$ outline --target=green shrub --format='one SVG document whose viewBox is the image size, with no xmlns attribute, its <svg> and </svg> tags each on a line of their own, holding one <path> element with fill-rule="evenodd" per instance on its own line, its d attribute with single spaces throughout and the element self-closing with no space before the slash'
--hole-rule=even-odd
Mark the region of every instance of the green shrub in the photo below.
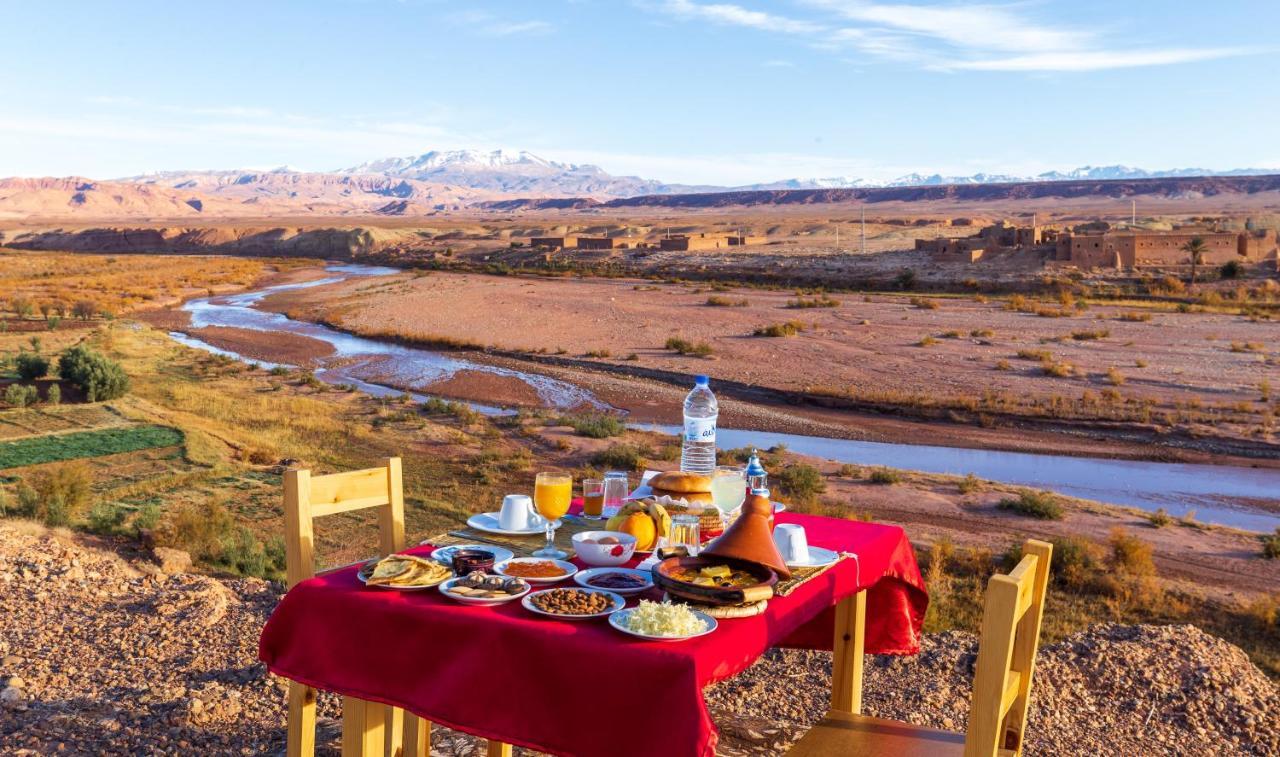
<svg viewBox="0 0 1280 757">
<path fill-rule="evenodd" d="M 625 423 L 620 417 L 604 414 L 586 414 L 563 417 L 562 422 L 566 425 L 571 426 L 578 435 L 597 439 L 618 436 L 624 433 L 626 429 Z"/>
<path fill-rule="evenodd" d="M 689 355 L 701 357 L 705 357 L 713 353 L 713 348 L 705 342 L 694 343 L 679 337 L 671 337 L 666 341 L 665 346 L 668 349 L 673 350 L 682 355 Z"/>
<path fill-rule="evenodd" d="M 902 480 L 901 474 L 896 470 L 889 468 L 882 467 L 873 470 L 869 476 L 870 483 L 881 485 L 894 485 L 900 483 Z"/>
<path fill-rule="evenodd" d="M 61 390 L 59 384 L 50 384 L 46 392 L 46 402 L 51 405 L 57 405 L 61 403 Z"/>
<path fill-rule="evenodd" d="M 87 507 L 91 496 L 91 477 L 88 466 L 83 463 L 69 463 L 48 467 L 33 473 L 28 484 L 20 488 L 20 499 L 24 499 L 25 514 L 32 516 L 50 526 L 66 526 L 77 520 Z"/>
<path fill-rule="evenodd" d="M 129 389 L 129 379 L 119 364 L 95 352 L 85 345 L 77 345 L 64 351 L 59 359 L 59 373 L 61 377 L 80 388 L 90 402 L 105 401 L 122 397 Z"/>
<path fill-rule="evenodd" d="M 1280 559 L 1280 528 L 1277 528 L 1275 533 L 1271 535 L 1265 535 L 1261 536 L 1263 557 L 1267 559 Z"/>
<path fill-rule="evenodd" d="M 894 279 L 894 284 L 898 289 L 905 290 L 910 290 L 915 287 L 917 280 L 917 273 L 912 269 L 908 268 L 901 271 Z"/>
<path fill-rule="evenodd" d="M 968 494 L 982 489 L 982 482 L 973 473 L 969 473 L 957 483 L 957 487 L 960 494 Z"/>
<path fill-rule="evenodd" d="M 25 407 L 36 404 L 38 400 L 38 391 L 35 386 L 31 386 L 16 384 L 11 384 L 5 389 L 4 398 L 5 403 L 15 407 Z"/>
<path fill-rule="evenodd" d="M 817 496 L 826 490 L 825 480 L 821 472 L 813 466 L 799 462 L 785 467 L 771 475 L 771 483 L 775 484 L 782 493 L 797 502 L 812 502 Z"/>
<path fill-rule="evenodd" d="M 997 506 L 1001 509 L 1010 510 L 1019 514 L 1040 519 L 1060 520 L 1063 516 L 1063 510 L 1056 496 L 1046 491 L 1023 490 L 1017 497 L 1006 498 L 1000 501 Z"/>
<path fill-rule="evenodd" d="M 471 425 L 480 419 L 481 414 L 465 403 L 447 400 L 436 397 L 429 397 L 422 405 L 422 409 L 426 414 L 445 415 L 450 415 L 464 425 Z"/>
<path fill-rule="evenodd" d="M 649 451 L 640 446 L 629 444 L 615 444 L 603 450 L 597 452 L 589 459 L 592 465 L 605 470 L 642 470 Z"/>
<path fill-rule="evenodd" d="M 737 299 L 732 299 L 717 295 L 712 295 L 706 300 L 705 305 L 712 307 L 746 307 L 750 304 L 746 298 Z"/>
<path fill-rule="evenodd" d="M 758 328 L 753 331 L 753 336 L 764 337 L 786 337 L 795 335 L 806 330 L 804 323 L 796 320 L 773 324 L 768 326 Z"/>
<path fill-rule="evenodd" d="M 1081 330 L 1073 331 L 1071 335 L 1072 339 L 1078 341 L 1087 341 L 1103 339 L 1110 335 L 1109 329 L 1099 329 L 1095 330 Z"/>
<path fill-rule="evenodd" d="M 786 307 L 790 309 L 834 308 L 839 306 L 840 302 L 824 294 L 821 294 L 815 297 L 809 298 L 800 297 L 788 300 Z"/>
<path fill-rule="evenodd" d="M 1168 514 L 1164 508 L 1159 508 L 1149 515 L 1148 519 L 1152 526 L 1156 528 L 1162 528 L 1172 523 L 1173 519 Z"/>
<path fill-rule="evenodd" d="M 1240 276 L 1243 272 L 1243 266 L 1239 261 L 1231 260 L 1221 266 L 1218 270 L 1222 279 L 1234 279 Z"/>
<path fill-rule="evenodd" d="M 127 512 L 114 503 L 99 502 L 92 506 L 87 517 L 87 527 L 90 532 L 105 535 L 111 535 L 119 532 L 125 520 Z"/>
<path fill-rule="evenodd" d="M 48 359 L 38 353 L 23 351 L 18 354 L 14 362 L 16 371 L 21 379 L 27 381 L 32 381 L 48 375 L 50 365 Z"/>
</svg>

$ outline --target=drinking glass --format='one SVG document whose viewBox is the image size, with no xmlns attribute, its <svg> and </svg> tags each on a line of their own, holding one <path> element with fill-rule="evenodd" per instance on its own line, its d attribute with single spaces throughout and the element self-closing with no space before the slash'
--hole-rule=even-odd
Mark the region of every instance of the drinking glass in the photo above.
<svg viewBox="0 0 1280 757">
<path fill-rule="evenodd" d="M 720 466 L 715 469 L 711 484 L 711 494 L 714 506 L 724 514 L 728 514 L 743 504 L 746 496 L 746 479 L 744 470 L 740 467 Z"/>
<path fill-rule="evenodd" d="M 697 515 L 685 514 L 681 514 L 673 516 L 668 541 L 668 547 L 684 546 L 689 556 L 696 556 L 700 550 L 701 543 L 700 534 L 700 519 Z"/>
<path fill-rule="evenodd" d="M 605 481 L 600 479 L 586 479 L 582 481 L 583 505 L 583 515 L 588 518 L 597 519 L 602 518 L 605 496 Z"/>
<path fill-rule="evenodd" d="M 567 557 L 567 553 L 554 546 L 554 531 L 560 524 L 559 520 L 568 510 L 572 496 L 572 478 L 570 474 L 550 472 L 541 472 L 536 475 L 534 498 L 535 507 L 545 520 L 546 543 L 544 547 L 534 552 L 534 556 L 556 559 Z"/>
<path fill-rule="evenodd" d="M 616 514 L 630 492 L 628 474 L 624 471 L 610 471 L 605 474 L 604 481 L 604 512 L 607 516 Z"/>
</svg>

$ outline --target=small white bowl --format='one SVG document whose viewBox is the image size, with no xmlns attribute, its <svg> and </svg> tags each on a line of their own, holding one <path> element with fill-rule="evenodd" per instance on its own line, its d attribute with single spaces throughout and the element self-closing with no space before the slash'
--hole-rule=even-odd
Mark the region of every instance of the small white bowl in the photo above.
<svg viewBox="0 0 1280 757">
<path fill-rule="evenodd" d="M 608 567 L 619 566 L 630 560 L 635 551 L 637 540 L 634 536 L 622 532 L 598 530 L 600 531 L 583 531 L 572 536 L 572 543 L 578 557 L 589 566 Z M 604 544 L 592 543 L 602 537 L 612 537 L 617 538 L 618 544 Z"/>
</svg>

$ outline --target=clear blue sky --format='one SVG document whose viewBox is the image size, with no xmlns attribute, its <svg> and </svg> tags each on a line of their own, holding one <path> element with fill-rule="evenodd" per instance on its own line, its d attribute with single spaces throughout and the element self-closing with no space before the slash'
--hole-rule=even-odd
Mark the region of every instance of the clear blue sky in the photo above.
<svg viewBox="0 0 1280 757">
<path fill-rule="evenodd" d="M 987 3 L 830 0 L 547 0 L 508 2 L 432 0 L 0 1 L 0 175 L 81 175 L 104 179 L 154 170 L 290 166 L 311 170 L 334 169 L 381 157 L 464 147 L 526 149 L 551 159 L 595 163 L 612 172 L 680 182 L 742 183 L 784 178 L 845 175 L 881 180 L 909 172 L 1035 172 L 1117 162 L 1144 167 L 1280 167 L 1280 99 L 1276 79 L 1280 1 L 1056 0 Z"/>
</svg>

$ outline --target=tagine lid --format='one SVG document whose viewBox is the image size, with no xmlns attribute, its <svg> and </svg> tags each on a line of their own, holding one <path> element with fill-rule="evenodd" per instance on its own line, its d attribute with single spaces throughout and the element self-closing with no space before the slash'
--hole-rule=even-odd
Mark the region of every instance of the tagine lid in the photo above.
<svg viewBox="0 0 1280 757">
<path fill-rule="evenodd" d="M 764 565 L 774 570 L 781 579 L 790 578 L 791 572 L 775 545 L 772 534 L 773 505 L 767 497 L 751 494 L 745 500 L 739 518 L 720 536 L 700 551 L 700 556 L 714 556 Z"/>
</svg>

